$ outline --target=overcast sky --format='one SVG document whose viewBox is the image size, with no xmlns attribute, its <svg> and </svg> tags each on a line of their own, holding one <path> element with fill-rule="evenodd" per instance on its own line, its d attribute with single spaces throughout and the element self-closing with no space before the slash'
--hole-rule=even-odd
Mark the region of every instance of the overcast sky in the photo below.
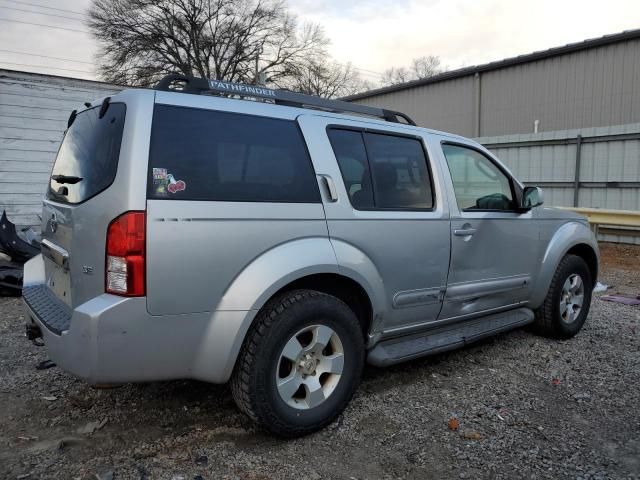
<svg viewBox="0 0 640 480">
<path fill-rule="evenodd" d="M 478 64 L 640 27 L 640 0 L 616 0 L 598 1 L 576 0 L 374 0 L 360 1 L 338 0 L 289 0 L 289 7 L 300 19 L 321 24 L 332 41 L 330 52 L 340 63 L 350 62 L 361 71 L 363 78 L 374 81 L 378 78 L 376 74 L 391 66 L 407 65 L 412 58 L 425 55 L 438 55 L 449 69 Z M 39 5 L 78 12 L 85 12 L 91 0 L 0 0 L 0 67 L 96 79 L 93 65 L 96 43 L 85 32 L 82 15 L 34 6 Z M 71 59 L 87 63 L 79 63 L 8 52 L 10 51 Z M 79 31 L 72 31 L 18 23 L 14 21 L 53 25 Z M 57 70 L 17 64 L 57 67 Z M 44 15 L 27 11 L 51 14 Z"/>
</svg>

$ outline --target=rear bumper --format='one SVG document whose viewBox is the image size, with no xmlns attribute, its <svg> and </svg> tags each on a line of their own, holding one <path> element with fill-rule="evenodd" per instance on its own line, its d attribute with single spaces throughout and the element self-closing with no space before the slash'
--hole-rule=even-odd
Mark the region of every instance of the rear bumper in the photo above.
<svg viewBox="0 0 640 480">
<path fill-rule="evenodd" d="M 256 312 L 241 311 L 207 312 L 184 315 L 151 316 L 147 310 L 146 298 L 126 298 L 108 294 L 102 294 L 68 312 L 70 316 L 66 329 L 57 332 L 51 328 L 52 319 L 46 318 L 48 310 L 37 305 L 28 297 L 24 298 L 27 325 L 31 324 L 40 328 L 50 359 L 66 371 L 92 384 L 107 384 L 191 378 L 221 384 L 229 379 L 245 334 Z M 38 264 L 43 259 L 38 256 L 25 265 L 25 288 L 42 285 L 44 280 L 37 278 Z"/>
</svg>

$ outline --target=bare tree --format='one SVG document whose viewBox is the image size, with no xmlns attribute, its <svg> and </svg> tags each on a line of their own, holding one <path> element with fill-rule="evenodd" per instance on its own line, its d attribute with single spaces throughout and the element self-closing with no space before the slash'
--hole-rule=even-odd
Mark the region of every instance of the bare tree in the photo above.
<svg viewBox="0 0 640 480">
<path fill-rule="evenodd" d="M 230 81 L 253 82 L 256 78 L 256 59 L 259 58 L 258 69 L 272 83 L 280 83 L 298 72 L 300 65 L 312 58 L 323 57 L 328 41 L 320 26 L 313 24 L 299 25 L 295 17 L 288 13 L 283 0 L 93 0 L 89 12 L 89 28 L 100 44 L 99 61 L 101 77 L 110 82 L 134 85 L 151 85 L 167 73 L 180 73 Z"/>
<path fill-rule="evenodd" d="M 412 71 L 418 79 L 427 78 L 435 75 L 442 72 L 443 68 L 442 67 L 440 58 L 438 56 L 430 55 L 428 56 L 424 56 L 413 59 L 411 65 Z"/>
<path fill-rule="evenodd" d="M 411 77 L 411 73 L 408 68 L 404 67 L 391 67 L 383 72 L 380 82 L 383 86 L 404 83 L 414 79 Z"/>
<path fill-rule="evenodd" d="M 350 95 L 367 89 L 368 86 L 351 64 L 341 65 L 326 58 L 319 56 L 309 58 L 295 67 L 290 76 L 276 82 L 277 86 L 302 93 L 324 97 L 333 98 Z"/>
<path fill-rule="evenodd" d="M 381 81 L 382 85 L 392 85 L 430 77 L 438 74 L 443 71 L 440 58 L 437 56 L 430 55 L 412 59 L 410 67 L 392 67 L 384 71 Z"/>
</svg>

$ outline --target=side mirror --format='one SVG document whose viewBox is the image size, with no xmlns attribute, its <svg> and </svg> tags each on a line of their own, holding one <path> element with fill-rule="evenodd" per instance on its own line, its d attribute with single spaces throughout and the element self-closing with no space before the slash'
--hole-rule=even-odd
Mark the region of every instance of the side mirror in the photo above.
<svg viewBox="0 0 640 480">
<path fill-rule="evenodd" d="M 530 187 L 532 186 L 524 188 L 522 199 L 522 208 L 528 210 L 538 206 L 542 205 L 544 201 L 544 197 L 542 189 L 539 187 Z"/>
</svg>

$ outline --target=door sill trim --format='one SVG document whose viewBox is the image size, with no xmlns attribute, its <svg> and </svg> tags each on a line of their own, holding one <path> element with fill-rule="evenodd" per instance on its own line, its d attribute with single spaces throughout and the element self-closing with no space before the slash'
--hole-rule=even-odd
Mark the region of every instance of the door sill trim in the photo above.
<svg viewBox="0 0 640 480">
<path fill-rule="evenodd" d="M 529 301 L 524 301 L 516 303 L 493 308 L 458 316 L 424 322 L 407 326 L 399 327 L 383 331 L 376 337 L 376 344 L 380 341 L 412 334 L 423 332 L 440 327 L 478 318 L 495 313 L 499 313 L 523 307 L 527 305 Z"/>
<path fill-rule="evenodd" d="M 367 362 L 375 366 L 382 367 L 414 359 L 455 349 L 475 342 L 484 338 L 529 324 L 534 321 L 535 315 L 533 311 L 527 308 L 519 308 L 500 313 L 490 314 L 470 321 L 443 327 L 429 331 L 381 342 L 367 353 Z"/>
</svg>

